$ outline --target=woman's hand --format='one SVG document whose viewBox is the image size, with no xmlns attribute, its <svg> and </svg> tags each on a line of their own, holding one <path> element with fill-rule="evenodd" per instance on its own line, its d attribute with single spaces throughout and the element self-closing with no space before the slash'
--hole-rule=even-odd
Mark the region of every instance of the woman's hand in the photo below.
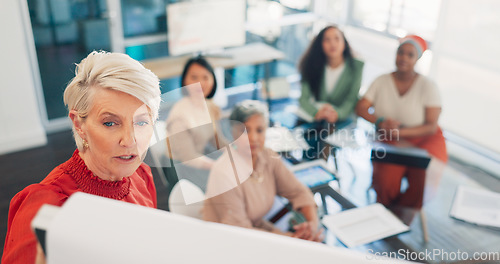
<svg viewBox="0 0 500 264">
<path fill-rule="evenodd" d="M 309 221 L 293 226 L 293 229 L 296 231 L 290 235 L 293 237 L 311 241 L 318 242 L 322 242 L 324 237 L 323 236 L 323 229 L 319 229 L 318 227 L 318 223 L 313 221 Z"/>
<path fill-rule="evenodd" d="M 337 122 L 338 118 L 338 114 L 336 110 L 334 109 L 332 105 L 328 104 L 324 104 L 318 111 L 315 116 L 314 119 L 317 120 L 324 120 L 330 123 L 334 123 Z"/>
<path fill-rule="evenodd" d="M 388 118 L 379 124 L 379 129 L 385 130 L 398 129 L 401 125 L 401 123 L 399 121 Z"/>
<path fill-rule="evenodd" d="M 399 136 L 399 132 L 401 125 L 400 121 L 394 120 L 389 118 L 381 122 L 378 127 L 378 132 L 383 135 L 385 135 L 385 140 L 391 141 L 392 140 L 398 140 L 400 135 Z"/>
</svg>

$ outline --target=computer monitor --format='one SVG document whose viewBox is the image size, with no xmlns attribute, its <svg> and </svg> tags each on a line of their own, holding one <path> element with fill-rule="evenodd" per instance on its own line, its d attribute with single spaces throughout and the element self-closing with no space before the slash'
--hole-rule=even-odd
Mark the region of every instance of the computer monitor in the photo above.
<svg viewBox="0 0 500 264">
<path fill-rule="evenodd" d="M 191 53 L 208 52 L 217 49 L 228 47 L 245 45 L 245 0 L 208 0 L 206 1 L 191 1 L 168 4 L 167 10 L 168 45 L 170 55 L 174 56 Z"/>
</svg>

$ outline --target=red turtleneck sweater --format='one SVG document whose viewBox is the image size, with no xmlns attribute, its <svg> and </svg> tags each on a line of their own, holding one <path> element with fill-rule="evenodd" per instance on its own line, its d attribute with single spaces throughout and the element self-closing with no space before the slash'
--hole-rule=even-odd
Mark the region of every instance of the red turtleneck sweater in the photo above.
<svg viewBox="0 0 500 264">
<path fill-rule="evenodd" d="M 141 164 L 134 174 L 119 181 L 114 182 L 102 180 L 94 175 L 88 170 L 77 149 L 70 159 L 57 167 L 43 180 L 38 184 L 32 184 L 21 191 L 11 200 L 8 219 L 8 229 L 1 263 L 5 264 L 16 263 L 34 263 L 36 255 L 36 239 L 29 225 L 42 204 L 50 204 L 60 206 L 75 192 L 82 192 L 150 207 L 156 208 L 157 204 L 155 188 L 150 168 L 145 164 Z"/>
</svg>

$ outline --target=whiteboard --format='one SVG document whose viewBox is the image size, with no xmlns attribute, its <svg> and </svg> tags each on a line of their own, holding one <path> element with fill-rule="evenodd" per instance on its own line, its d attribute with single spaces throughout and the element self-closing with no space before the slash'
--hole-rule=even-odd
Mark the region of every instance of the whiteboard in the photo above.
<svg viewBox="0 0 500 264">
<path fill-rule="evenodd" d="M 195 52 L 207 51 L 213 49 L 233 46 L 237 46 L 245 44 L 245 0 L 207 0 L 205 1 L 193 1 L 176 3 L 167 5 L 167 17 L 169 52 L 172 55 L 177 55 Z"/>
</svg>

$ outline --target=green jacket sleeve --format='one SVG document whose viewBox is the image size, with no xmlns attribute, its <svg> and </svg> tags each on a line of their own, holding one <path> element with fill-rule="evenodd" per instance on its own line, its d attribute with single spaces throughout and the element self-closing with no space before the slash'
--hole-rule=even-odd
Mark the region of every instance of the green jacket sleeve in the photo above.
<svg viewBox="0 0 500 264">
<path fill-rule="evenodd" d="M 352 73 L 352 84 L 347 95 L 344 99 L 342 103 L 335 108 L 336 112 L 337 110 L 339 120 L 344 120 L 353 112 L 356 105 L 358 101 L 358 97 L 361 84 L 363 68 L 364 64 L 362 61 L 356 60 L 352 62 L 354 62 Z"/>
<path fill-rule="evenodd" d="M 301 85 L 301 95 L 299 99 L 299 103 L 301 108 L 306 112 L 313 117 L 315 116 L 318 110 L 311 101 L 310 99 L 312 95 L 310 89 L 309 84 L 305 83 L 307 82 L 302 82 Z"/>
</svg>

